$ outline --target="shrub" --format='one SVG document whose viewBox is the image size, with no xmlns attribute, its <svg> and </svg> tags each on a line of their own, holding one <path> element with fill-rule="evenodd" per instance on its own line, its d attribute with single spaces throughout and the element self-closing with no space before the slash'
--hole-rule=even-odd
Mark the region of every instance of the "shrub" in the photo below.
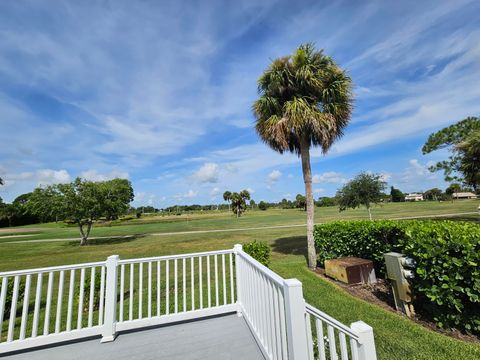
<svg viewBox="0 0 480 360">
<path fill-rule="evenodd" d="M 318 261 L 323 266 L 325 260 L 332 259 L 344 256 L 354 256 L 369 259 L 373 261 L 376 271 L 381 274 L 385 274 L 384 253 L 394 250 L 400 239 L 404 237 L 403 223 L 392 221 L 339 221 L 316 226 L 314 232 L 315 241 L 318 252 Z"/>
<path fill-rule="evenodd" d="M 270 260 L 270 254 L 271 250 L 269 246 L 266 242 L 254 240 L 253 242 L 247 243 L 243 245 L 243 250 L 248 254 L 258 261 L 262 264 L 268 267 Z"/>
<path fill-rule="evenodd" d="M 378 272 L 385 274 L 383 254 L 389 251 L 396 251 L 404 253 L 417 261 L 416 276 L 411 282 L 415 296 L 415 306 L 420 313 L 432 319 L 442 328 L 454 327 L 480 334 L 480 314 L 478 310 L 480 303 L 480 227 L 475 224 L 446 221 L 374 221 L 356 221 L 354 222 L 337 222 L 316 226 L 314 235 L 319 252 L 319 262 L 323 264 L 324 260 L 344 256 L 356 256 L 372 260 Z"/>
<path fill-rule="evenodd" d="M 265 201 L 260 201 L 258 205 L 258 207 L 259 209 L 264 211 L 267 210 L 268 206 L 267 203 L 263 202 Z"/>
</svg>

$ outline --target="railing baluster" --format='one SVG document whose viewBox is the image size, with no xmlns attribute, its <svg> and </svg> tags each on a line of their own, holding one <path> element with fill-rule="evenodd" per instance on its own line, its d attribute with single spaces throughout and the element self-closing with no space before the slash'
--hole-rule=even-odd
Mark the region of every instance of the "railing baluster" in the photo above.
<svg viewBox="0 0 480 360">
<path fill-rule="evenodd" d="M 93 267 L 91 268 L 90 281 L 89 297 L 88 318 L 88 323 L 87 325 L 89 328 L 93 326 L 93 312 L 94 308 L 95 288 L 95 284 L 96 278 L 95 280 L 96 274 L 96 269 L 97 268 Z"/>
<path fill-rule="evenodd" d="M 66 331 L 70 331 L 71 329 L 72 318 L 73 298 L 74 287 L 75 275 L 75 270 L 71 270 L 70 273 L 69 291 L 68 295 L 67 316 L 67 320 Z"/>
<path fill-rule="evenodd" d="M 166 260 L 166 298 L 166 315 L 170 314 L 169 313 L 169 289 L 169 260 Z"/>
<path fill-rule="evenodd" d="M 100 293 L 99 313 L 98 323 L 99 325 L 103 325 L 104 319 L 104 308 L 105 288 L 105 266 L 102 266 L 101 269 Z"/>
<path fill-rule="evenodd" d="M 2 331 L 5 308 L 6 299 L 8 282 L 8 277 L 3 277 L 2 280 L 2 286 L 0 296 L 0 340 Z"/>
<path fill-rule="evenodd" d="M 214 255 L 214 267 L 215 275 L 214 273 L 215 285 L 215 302 L 216 306 L 219 306 L 219 295 L 218 276 L 218 256 L 216 255 Z"/>
<path fill-rule="evenodd" d="M 279 355 L 277 351 L 277 343 L 278 345 L 277 339 L 275 319 L 276 314 L 275 311 L 275 304 L 273 296 L 272 284 L 267 277 L 267 284 L 266 282 L 268 297 L 268 302 L 270 321 L 270 328 L 272 340 L 272 353 L 275 359 L 279 359 Z"/>
<path fill-rule="evenodd" d="M 309 360 L 314 360 L 313 347 L 312 331 L 311 326 L 311 317 L 309 313 L 305 313 L 305 322 L 307 338 L 307 343 Z"/>
<path fill-rule="evenodd" d="M 130 287 L 129 294 L 129 321 L 132 321 L 133 319 L 133 306 L 134 286 L 134 265 L 132 262 L 130 265 L 130 278 L 129 289 Z"/>
<path fill-rule="evenodd" d="M 316 319 L 316 324 L 317 340 L 317 344 L 319 356 L 319 360 L 326 360 L 325 347 L 324 339 L 323 324 L 321 320 L 317 318 Z"/>
<path fill-rule="evenodd" d="M 52 290 L 53 286 L 54 274 L 53 272 L 49 272 L 48 282 L 47 289 L 47 296 L 45 312 L 44 327 L 43 335 L 49 335 L 50 319 L 51 302 L 52 296 Z"/>
<path fill-rule="evenodd" d="M 55 333 L 59 333 L 61 328 L 61 315 L 63 299 L 63 295 L 64 275 L 64 270 L 60 270 L 59 280 L 58 291 L 57 302 L 57 306 L 55 324 Z"/>
<path fill-rule="evenodd" d="M 38 331 L 38 325 L 40 309 L 41 301 L 42 281 L 43 277 L 43 273 L 39 273 L 37 276 L 36 292 L 35 299 L 34 312 L 32 328 L 31 336 L 36 338 Z M 2 311 L 0 305 L 0 316 Z M 2 323 L 2 319 L 0 318 L 0 324 Z"/>
<path fill-rule="evenodd" d="M 178 313 L 178 263 L 177 259 L 174 259 L 174 312 L 175 314 Z"/>
<path fill-rule="evenodd" d="M 339 332 L 340 349 L 341 355 L 341 359 L 344 360 L 348 360 L 348 355 L 346 339 L 345 335 L 343 332 Z"/>
<path fill-rule="evenodd" d="M 124 301 L 125 281 L 125 266 L 126 265 L 122 264 L 120 270 L 120 297 L 119 316 L 119 322 L 123 322 L 124 316 Z"/>
<path fill-rule="evenodd" d="M 227 295 L 226 282 L 226 278 L 225 259 L 225 254 L 222 254 L 222 272 L 223 298 L 223 304 L 226 305 L 227 303 Z"/>
<path fill-rule="evenodd" d="M 186 258 L 183 258 L 182 265 L 182 278 L 183 296 L 183 312 L 185 312 L 187 311 L 186 304 L 186 265 Z"/>
<path fill-rule="evenodd" d="M 335 336 L 334 329 L 331 325 L 327 325 L 327 331 L 328 335 L 329 347 L 330 359 L 333 360 L 337 360 L 338 358 L 338 356 L 336 350 Z"/>
<path fill-rule="evenodd" d="M 278 359 L 283 359 L 281 341 L 282 335 L 281 330 L 280 317 L 279 319 L 280 310 L 278 306 L 278 289 L 275 284 L 271 282 L 270 285 L 272 294 L 273 308 L 273 327 L 275 335 L 276 354 Z"/>
<path fill-rule="evenodd" d="M 195 283 L 194 269 L 195 257 L 191 257 L 191 262 L 190 260 L 191 266 L 191 309 L 192 311 L 195 310 L 195 288 L 194 281 Z"/>
<path fill-rule="evenodd" d="M 138 293 L 138 319 L 142 319 L 143 315 L 143 289 L 143 264 L 141 261 L 139 264 L 139 274 Z"/>
<path fill-rule="evenodd" d="M 83 307 L 84 291 L 85 273 L 85 268 L 82 268 L 80 272 L 80 279 L 79 300 L 78 306 L 77 321 L 77 329 L 81 329 L 82 327 Z"/>
<path fill-rule="evenodd" d="M 352 358 L 352 360 L 357 360 L 359 359 L 357 345 L 357 341 L 355 339 L 351 338 L 350 338 L 350 346 Z"/>
<path fill-rule="evenodd" d="M 199 256 L 199 297 L 199 301 L 200 309 L 203 309 L 203 282 L 202 267 L 203 257 Z"/>
<path fill-rule="evenodd" d="M 148 262 L 148 318 L 151 318 L 152 302 L 152 263 L 150 262 Z"/>
<path fill-rule="evenodd" d="M 211 290 L 210 271 L 210 257 L 211 256 L 207 255 L 207 284 L 208 298 L 207 307 L 210 308 L 211 306 Z"/>
<path fill-rule="evenodd" d="M 231 303 L 232 305 L 235 301 L 234 300 L 234 285 L 233 266 L 233 256 L 231 252 L 229 255 L 230 277 L 230 285 L 231 299 Z"/>
<path fill-rule="evenodd" d="M 283 293 L 279 287 L 278 292 L 279 296 L 278 299 L 278 303 L 280 311 L 279 317 L 280 319 L 280 331 L 282 336 L 281 339 L 282 352 L 285 356 L 285 359 L 288 352 L 287 344 L 286 329 L 285 308 L 285 304 L 284 297 Z"/>
<path fill-rule="evenodd" d="M 272 327 L 270 322 L 271 318 L 271 309 L 269 300 L 268 289 L 268 281 L 265 275 L 261 273 L 262 281 L 262 289 L 264 305 L 264 315 L 268 347 L 270 352 L 273 357 L 273 344 Z"/>
<path fill-rule="evenodd" d="M 157 316 L 160 316 L 161 312 L 161 269 L 161 265 L 160 261 L 157 261 Z"/>
<path fill-rule="evenodd" d="M 15 276 L 14 279 L 14 286 L 12 296 L 10 314 L 9 324 L 8 327 L 7 342 L 13 341 L 15 323 L 16 317 L 16 311 L 18 298 L 18 294 L 20 278 L 19 276 Z"/>
<path fill-rule="evenodd" d="M 30 293 L 31 280 L 31 276 L 29 273 L 26 277 L 23 306 L 22 310 L 22 314 L 20 330 L 20 335 L 19 337 L 22 341 L 25 337 L 26 329 L 28 314 L 29 301 Z"/>
</svg>

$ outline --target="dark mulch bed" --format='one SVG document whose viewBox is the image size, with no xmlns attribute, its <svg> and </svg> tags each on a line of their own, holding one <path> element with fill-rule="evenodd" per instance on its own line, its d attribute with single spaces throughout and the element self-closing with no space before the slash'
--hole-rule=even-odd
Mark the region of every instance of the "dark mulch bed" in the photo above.
<svg viewBox="0 0 480 360">
<path fill-rule="evenodd" d="M 402 314 L 401 312 L 396 310 L 392 290 L 390 284 L 384 279 L 377 279 L 377 284 L 353 284 L 349 285 L 338 281 L 326 276 L 323 268 L 318 268 L 315 272 L 317 275 L 337 285 L 353 296 L 374 304 L 389 311 Z M 480 338 L 477 336 L 463 333 L 456 329 L 448 330 L 440 329 L 432 322 L 418 315 L 411 320 L 423 326 L 435 331 L 460 340 L 474 342 L 480 342 Z"/>
</svg>

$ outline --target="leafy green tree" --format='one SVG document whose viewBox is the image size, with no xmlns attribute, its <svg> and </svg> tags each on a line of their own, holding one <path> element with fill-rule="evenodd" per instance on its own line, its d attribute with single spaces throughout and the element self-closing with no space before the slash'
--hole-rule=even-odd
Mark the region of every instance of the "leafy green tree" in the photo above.
<svg viewBox="0 0 480 360">
<path fill-rule="evenodd" d="M 251 198 L 249 205 L 250 203 L 250 206 L 252 209 L 255 208 L 256 204 L 256 202 L 252 199 Z"/>
<path fill-rule="evenodd" d="M 405 201 L 405 197 L 404 193 L 397 189 L 392 186 L 391 187 L 390 195 L 392 203 L 393 202 L 401 202 Z"/>
<path fill-rule="evenodd" d="M 0 219 L 5 219 L 8 221 L 8 225 L 10 228 L 13 224 L 12 221 L 14 217 L 19 216 L 20 212 L 20 209 L 18 205 L 13 203 L 11 204 L 1 204 L 0 207 Z"/>
<path fill-rule="evenodd" d="M 367 208 L 370 220 L 372 220 L 371 205 L 380 203 L 383 198 L 383 192 L 387 184 L 382 179 L 381 175 L 377 174 L 360 173 L 352 180 L 347 183 L 337 192 L 336 196 L 339 206 L 340 211 L 343 211 L 349 208 L 356 208 L 363 205 Z"/>
<path fill-rule="evenodd" d="M 121 179 L 115 179 L 110 181 L 96 182 L 84 180 L 78 178 L 68 184 L 62 184 L 52 185 L 45 188 L 38 188 L 34 190 L 28 202 L 31 210 L 36 214 L 42 217 L 47 217 L 53 214 L 63 219 L 68 219 L 73 221 L 78 225 L 81 236 L 80 245 L 86 245 L 93 223 L 102 217 L 108 217 L 117 216 L 127 210 L 131 201 L 133 200 L 133 190 L 129 181 L 116 181 Z"/>
<path fill-rule="evenodd" d="M 234 191 L 231 195 L 231 200 L 232 210 L 237 217 L 240 217 L 243 212 L 245 212 L 247 206 L 246 205 L 246 200 L 250 200 L 250 193 L 246 190 L 244 190 L 239 193 L 235 192 Z"/>
<path fill-rule="evenodd" d="M 333 206 L 337 205 L 337 202 L 335 198 L 333 197 L 322 197 L 318 199 L 317 206 L 322 207 L 326 207 Z"/>
<path fill-rule="evenodd" d="M 479 131 L 474 132 L 465 138 L 465 140 L 456 145 L 455 150 L 458 155 L 458 166 L 457 170 L 463 175 L 463 182 L 467 185 L 472 186 L 475 191 L 478 191 L 480 187 L 480 129 Z"/>
<path fill-rule="evenodd" d="M 317 51 L 313 44 L 305 44 L 298 47 L 293 55 L 275 59 L 258 80 L 258 90 L 260 97 L 255 101 L 253 108 L 256 119 L 256 130 L 262 140 L 273 149 L 281 153 L 290 152 L 297 154 L 301 159 L 305 188 L 307 215 L 307 242 L 309 267 L 314 270 L 317 261 L 313 235 L 314 217 L 314 203 L 312 189 L 312 180 L 310 160 L 310 147 L 319 145 L 324 153 L 327 153 L 334 141 L 341 137 L 351 117 L 353 99 L 351 78 L 332 59 L 321 51 Z"/>
<path fill-rule="evenodd" d="M 129 180 L 118 178 L 98 183 L 104 195 L 105 203 L 105 215 L 108 221 L 117 219 L 125 211 L 129 208 L 124 205 L 129 204 L 134 198 L 133 188 Z M 154 207 L 145 207 L 144 212 L 154 212 Z"/>
<path fill-rule="evenodd" d="M 426 191 L 425 191 L 423 195 L 426 200 L 430 200 L 437 201 L 442 199 L 442 197 L 443 193 L 441 189 L 437 188 L 433 188 Z"/>
<path fill-rule="evenodd" d="M 300 194 L 297 194 L 295 201 L 295 204 L 296 208 L 300 208 L 301 209 L 306 210 L 306 197 Z"/>
<path fill-rule="evenodd" d="M 29 196 L 28 200 L 25 204 L 27 211 L 35 215 L 39 218 L 41 222 L 57 221 L 62 212 L 62 198 L 57 190 L 56 186 L 48 186 L 46 187 L 40 187 L 35 189 Z"/>
<path fill-rule="evenodd" d="M 445 181 L 460 181 L 476 190 L 480 185 L 480 118 L 476 117 L 469 117 L 459 122 L 430 135 L 427 140 L 422 149 L 423 154 L 427 154 L 440 149 L 448 148 L 451 153 L 447 160 L 441 161 L 428 169 L 433 172 L 443 170 Z"/>
<path fill-rule="evenodd" d="M 449 185 L 445 191 L 445 193 L 451 196 L 455 193 L 461 192 L 462 191 L 462 187 L 460 184 L 456 183 L 453 183 Z"/>
<path fill-rule="evenodd" d="M 260 201 L 258 205 L 258 208 L 263 211 L 267 210 L 268 206 L 267 203 L 263 202 L 265 201 Z"/>
</svg>

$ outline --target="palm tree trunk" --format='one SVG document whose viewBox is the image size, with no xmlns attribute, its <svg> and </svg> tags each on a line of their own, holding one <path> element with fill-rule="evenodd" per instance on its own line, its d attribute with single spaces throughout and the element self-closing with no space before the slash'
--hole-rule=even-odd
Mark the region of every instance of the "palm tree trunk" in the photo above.
<svg viewBox="0 0 480 360">
<path fill-rule="evenodd" d="M 371 222 L 372 220 L 372 216 L 370 207 L 367 207 L 368 212 L 369 214 L 369 218 Z"/>
<path fill-rule="evenodd" d="M 314 205 L 312 189 L 312 178 L 310 160 L 309 148 L 309 144 L 302 140 L 301 149 L 301 154 L 302 168 L 305 186 L 307 221 L 307 241 L 308 263 L 309 268 L 313 270 L 316 268 L 316 255 L 315 244 L 313 235 L 314 223 Z"/>
</svg>

